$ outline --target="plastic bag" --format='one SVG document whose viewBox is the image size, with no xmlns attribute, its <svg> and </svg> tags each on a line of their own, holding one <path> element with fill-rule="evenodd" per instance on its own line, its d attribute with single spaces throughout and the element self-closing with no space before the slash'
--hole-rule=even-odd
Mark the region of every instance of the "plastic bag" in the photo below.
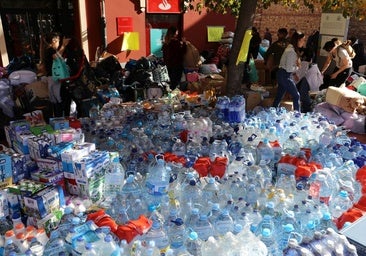
<svg viewBox="0 0 366 256">
<path fill-rule="evenodd" d="M 57 58 L 53 60 L 52 69 L 52 77 L 54 81 L 59 81 L 57 80 L 64 79 L 70 77 L 70 71 L 68 66 L 63 58 Z"/>
<path fill-rule="evenodd" d="M 249 79 L 251 83 L 255 83 L 258 82 L 259 79 L 257 70 L 255 64 L 255 62 L 253 58 L 251 58 L 249 62 Z"/>
</svg>

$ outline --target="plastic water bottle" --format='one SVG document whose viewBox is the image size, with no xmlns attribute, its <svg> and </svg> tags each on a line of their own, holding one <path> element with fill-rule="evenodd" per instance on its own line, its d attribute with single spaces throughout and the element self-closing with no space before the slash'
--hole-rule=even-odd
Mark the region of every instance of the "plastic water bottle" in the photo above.
<svg viewBox="0 0 366 256">
<path fill-rule="evenodd" d="M 232 218 L 229 213 L 229 211 L 225 209 L 226 210 L 223 210 L 216 220 L 214 224 L 214 226 L 217 236 L 222 236 L 229 232 L 233 232 L 234 226 L 234 222 Z"/>
<path fill-rule="evenodd" d="M 152 201 L 156 203 L 160 203 L 163 196 L 167 194 L 170 178 L 170 174 L 168 168 L 167 170 L 165 161 L 162 155 L 156 155 L 156 161 L 154 165 L 152 165 L 148 172 L 146 179 L 145 185 Z"/>
<path fill-rule="evenodd" d="M 126 180 L 125 184 L 123 184 L 123 185 L 119 193 L 119 194 L 121 197 L 122 203 L 123 203 L 127 206 L 131 206 L 133 202 L 135 202 L 136 199 L 140 199 L 141 197 L 142 190 L 141 186 L 137 182 L 134 175 L 129 175 Z"/>
<path fill-rule="evenodd" d="M 184 156 L 186 153 L 186 148 L 185 144 L 180 140 L 181 139 L 175 138 L 175 141 L 172 147 L 172 153 L 178 156 Z"/>
<path fill-rule="evenodd" d="M 191 232 L 190 232 L 187 239 L 185 243 L 186 248 L 189 253 L 195 256 L 201 256 L 203 255 L 202 252 L 203 241 L 199 238 L 197 233 L 193 231 Z"/>
<path fill-rule="evenodd" d="M 85 240 L 83 236 L 78 236 L 80 237 L 77 237 L 75 244 L 72 246 L 74 247 L 73 250 L 73 254 L 78 255 L 82 254 L 84 252 L 85 248 Z"/>
<path fill-rule="evenodd" d="M 268 163 L 274 160 L 274 152 L 272 147 L 270 144 L 268 139 L 266 138 L 265 138 L 258 144 L 257 149 L 257 163 L 258 163 L 262 160 L 266 161 Z"/>
<path fill-rule="evenodd" d="M 278 246 L 274 238 L 274 235 L 270 229 L 265 228 L 261 231 L 260 238 L 260 239 L 266 246 L 270 255 L 277 256 L 282 255 L 282 253 L 278 248 Z"/>
<path fill-rule="evenodd" d="M 163 226 L 165 222 L 165 218 L 158 210 L 159 205 L 153 204 L 149 204 L 148 209 L 148 217 L 151 221 L 160 223 L 161 226 Z"/>
<path fill-rule="evenodd" d="M 257 188 L 254 184 L 250 184 L 245 197 L 245 201 L 249 203 L 254 206 L 256 206 L 258 202 L 258 193 Z"/>
<path fill-rule="evenodd" d="M 127 223 L 130 219 L 127 213 L 127 209 L 123 207 L 120 207 L 118 210 L 118 214 L 116 218 L 115 217 L 115 222 L 119 225 L 123 225 Z"/>
<path fill-rule="evenodd" d="M 151 228 L 143 237 L 143 238 L 148 244 L 150 241 L 154 241 L 161 253 L 165 253 L 166 251 L 169 247 L 169 239 L 167 235 L 163 229 L 159 222 L 156 222 L 154 221 Z"/>
<path fill-rule="evenodd" d="M 187 215 L 185 223 L 186 223 L 186 227 L 188 228 L 192 228 L 196 223 L 199 219 L 200 217 L 200 213 L 198 208 L 192 208 L 190 213 Z"/>
<path fill-rule="evenodd" d="M 329 204 L 329 210 L 333 218 L 337 218 L 339 217 L 352 206 L 352 201 L 349 199 L 347 191 L 341 190 L 335 197 L 330 199 Z"/>
<path fill-rule="evenodd" d="M 221 212 L 221 211 L 219 203 L 213 203 L 210 212 L 209 211 L 208 216 L 210 223 L 215 223 L 218 217 L 220 216 Z"/>
<path fill-rule="evenodd" d="M 173 224 L 168 230 L 168 234 L 170 242 L 170 247 L 173 248 L 178 248 L 183 246 L 186 239 L 186 229 L 183 220 L 180 218 L 176 218 L 175 220 L 171 220 L 171 221 Z"/>
<path fill-rule="evenodd" d="M 106 171 L 105 177 L 104 194 L 105 198 L 109 198 L 111 200 L 116 197 L 117 193 L 119 193 L 120 192 L 124 182 L 125 174 L 125 170 L 119 160 L 119 156 L 117 152 L 112 152 L 111 155 L 111 163 L 109 167 Z"/>
<path fill-rule="evenodd" d="M 214 229 L 212 225 L 209 221 L 207 215 L 203 214 L 201 214 L 199 219 L 193 227 L 192 229 L 196 232 L 197 232 L 198 236 L 201 240 L 206 241 L 209 237 L 214 235 Z"/>
<path fill-rule="evenodd" d="M 44 245 L 40 242 L 38 241 L 36 237 L 33 237 L 30 242 L 29 244 L 29 248 L 34 255 L 38 256 L 42 256 L 44 252 Z"/>
<path fill-rule="evenodd" d="M 139 216 L 145 214 L 147 210 L 147 206 L 145 202 L 145 201 L 142 200 L 138 198 L 139 199 L 136 199 L 132 206 L 128 208 L 127 212 L 130 217 L 130 219 L 134 220 L 139 218 Z"/>
<path fill-rule="evenodd" d="M 296 239 L 297 242 L 300 243 L 302 239 L 302 235 L 296 232 L 295 231 L 294 226 L 291 224 L 287 224 L 283 226 L 282 227 L 282 231 L 280 235 L 279 234 L 278 245 L 280 250 L 281 250 L 285 249 L 288 245 L 290 239 Z"/>
<path fill-rule="evenodd" d="M 96 256 L 98 255 L 95 249 L 94 248 L 92 243 L 86 243 L 85 245 L 85 249 L 81 255 L 84 256 Z"/>
<path fill-rule="evenodd" d="M 8 239 L 6 243 L 4 249 L 4 255 L 6 256 L 10 255 L 11 252 L 21 253 L 21 252 L 20 248 L 16 245 L 12 239 Z"/>
<path fill-rule="evenodd" d="M 181 200 L 182 206 L 192 205 L 195 203 L 200 202 L 200 201 L 202 197 L 202 192 L 201 188 L 197 184 L 196 180 L 192 179 L 191 178 L 188 185 L 183 188 L 181 195 Z"/>
<path fill-rule="evenodd" d="M 98 249 L 98 253 L 108 256 L 119 256 L 119 248 L 114 241 L 112 235 L 110 234 L 106 235 L 106 236 Z"/>
<path fill-rule="evenodd" d="M 210 203 L 220 203 L 219 192 L 219 186 L 215 179 L 216 178 L 211 177 L 209 178 L 208 179 L 207 184 L 203 187 L 202 191 L 202 195 L 203 203 L 205 203 L 207 205 Z"/>
</svg>

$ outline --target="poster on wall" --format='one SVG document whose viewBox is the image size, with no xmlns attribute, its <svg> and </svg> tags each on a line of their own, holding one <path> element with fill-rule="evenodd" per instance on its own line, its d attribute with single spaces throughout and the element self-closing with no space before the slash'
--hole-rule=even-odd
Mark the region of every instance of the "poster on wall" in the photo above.
<svg viewBox="0 0 366 256">
<path fill-rule="evenodd" d="M 179 0 L 146 0 L 147 6 L 147 13 L 180 13 L 181 11 L 181 1 Z"/>
<path fill-rule="evenodd" d="M 320 34 L 321 34 L 340 36 L 338 37 L 347 35 L 348 31 L 349 22 L 349 18 L 344 18 L 342 14 L 343 13 L 322 13 L 321 17 L 320 30 Z"/>
<path fill-rule="evenodd" d="M 158 57 L 162 57 L 163 56 L 162 52 L 162 48 L 164 37 L 166 33 L 167 29 L 160 29 L 156 28 L 154 29 L 150 29 L 150 48 L 151 54 L 152 54 Z"/>
<path fill-rule="evenodd" d="M 116 18 L 117 28 L 117 35 L 119 36 L 123 34 L 125 32 L 133 32 L 133 21 L 132 17 L 118 17 Z"/>
<path fill-rule="evenodd" d="M 207 34 L 208 42 L 217 42 L 221 41 L 221 38 L 225 28 L 225 26 L 207 26 Z"/>
</svg>

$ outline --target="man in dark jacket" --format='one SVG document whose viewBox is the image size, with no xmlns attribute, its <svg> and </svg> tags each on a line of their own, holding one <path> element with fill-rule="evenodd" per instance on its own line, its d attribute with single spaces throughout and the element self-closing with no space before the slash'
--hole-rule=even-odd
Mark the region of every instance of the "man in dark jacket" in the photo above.
<svg viewBox="0 0 366 256">
<path fill-rule="evenodd" d="M 280 28 L 277 33 L 278 40 L 273 43 L 270 46 L 266 52 L 264 59 L 266 67 L 270 72 L 271 74 L 271 81 L 276 84 L 276 75 L 280 61 L 282 54 L 287 46 L 288 42 L 287 38 L 288 32 L 286 28 Z"/>
</svg>

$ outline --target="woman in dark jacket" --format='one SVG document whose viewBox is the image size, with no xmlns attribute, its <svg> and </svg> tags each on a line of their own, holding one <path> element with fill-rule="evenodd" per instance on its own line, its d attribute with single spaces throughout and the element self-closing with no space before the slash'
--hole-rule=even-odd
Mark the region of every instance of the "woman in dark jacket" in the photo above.
<svg viewBox="0 0 366 256">
<path fill-rule="evenodd" d="M 186 40 L 183 38 L 180 40 L 178 36 L 178 30 L 174 27 L 170 27 L 167 31 L 164 39 L 164 43 L 162 47 L 163 55 L 164 62 L 167 67 L 170 81 L 170 89 L 173 90 L 179 86 L 184 68 L 184 57 L 187 51 L 187 47 Z"/>
</svg>

